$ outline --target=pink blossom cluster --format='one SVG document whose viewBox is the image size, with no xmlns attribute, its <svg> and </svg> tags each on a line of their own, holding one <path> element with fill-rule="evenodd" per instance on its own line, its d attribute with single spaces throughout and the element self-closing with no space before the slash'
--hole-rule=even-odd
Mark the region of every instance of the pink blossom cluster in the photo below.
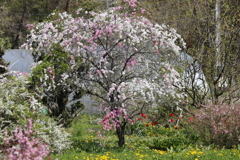
<svg viewBox="0 0 240 160">
<path fill-rule="evenodd" d="M 137 64 L 137 59 L 133 58 L 134 59 L 129 59 L 127 62 L 127 68 L 129 69 L 133 67 Z"/>
<path fill-rule="evenodd" d="M 32 125 L 32 121 L 31 118 L 28 122 L 27 128 L 26 129 L 28 130 L 23 130 L 22 128 L 18 127 L 13 131 L 13 135 L 9 135 L 8 131 L 5 131 L 4 143 L 2 146 L 3 150 L 1 151 L 2 153 L 2 158 L 5 160 L 27 160 L 31 159 L 38 160 L 43 160 L 44 157 L 47 157 L 50 152 L 48 145 L 41 142 L 41 140 L 33 137 Z"/>
<path fill-rule="evenodd" d="M 35 26 L 34 24 L 27 24 L 26 26 L 28 29 L 29 30 L 33 29 Z"/>
<path fill-rule="evenodd" d="M 125 0 L 123 1 L 129 3 L 129 6 L 132 7 L 137 7 L 137 2 L 138 4 L 137 0 Z"/>
<path fill-rule="evenodd" d="M 53 69 L 49 67 L 48 68 L 48 72 L 50 80 L 52 80 L 53 81 L 55 77 L 54 74 Z"/>
<path fill-rule="evenodd" d="M 109 131 L 112 127 L 115 131 L 117 128 L 118 127 L 120 127 L 122 123 L 122 121 L 128 121 L 132 124 L 133 124 L 133 120 L 128 117 L 125 109 L 121 107 L 122 108 L 118 108 L 114 110 L 110 111 L 105 115 L 103 119 L 100 123 L 100 124 L 104 124 L 103 129 Z M 104 110 L 110 110 L 110 108 L 108 107 Z"/>
</svg>

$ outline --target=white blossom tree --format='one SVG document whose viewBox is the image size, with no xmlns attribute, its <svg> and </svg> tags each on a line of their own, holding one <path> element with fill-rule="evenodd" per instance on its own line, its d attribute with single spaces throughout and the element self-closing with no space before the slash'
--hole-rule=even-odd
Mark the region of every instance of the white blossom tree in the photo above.
<svg viewBox="0 0 240 160">
<path fill-rule="evenodd" d="M 154 24 L 139 14 L 144 14 L 144 9 L 137 7 L 138 2 L 135 0 L 125 0 L 126 4 L 133 8 L 134 12 L 128 13 L 124 10 L 125 6 L 120 6 L 101 12 L 86 12 L 84 17 L 64 13 L 60 14 L 58 19 L 53 21 L 40 23 L 35 26 L 29 25 L 31 29 L 30 34 L 26 43 L 22 47 L 28 50 L 37 57 L 45 56 L 51 53 L 54 44 L 59 44 L 68 53 L 71 58 L 69 65 L 71 69 L 63 74 L 61 83 L 67 86 L 74 85 L 83 90 L 88 94 L 95 96 L 103 101 L 100 109 L 106 112 L 106 114 L 102 121 L 105 130 L 115 129 L 119 139 L 118 145 L 121 146 L 125 144 L 124 135 L 125 127 L 128 122 L 134 123 L 133 117 L 142 113 L 144 107 L 154 107 L 160 99 L 155 99 L 164 95 L 170 94 L 177 97 L 181 95 L 176 93 L 172 84 L 179 82 L 179 73 L 168 63 L 173 57 L 177 57 L 180 49 L 179 45 L 184 46 L 184 43 L 180 35 L 174 30 L 165 25 Z M 77 15 L 81 13 L 81 9 L 78 9 Z M 58 84 L 49 83 L 53 87 Z M 80 59 L 82 63 L 77 63 Z"/>
</svg>

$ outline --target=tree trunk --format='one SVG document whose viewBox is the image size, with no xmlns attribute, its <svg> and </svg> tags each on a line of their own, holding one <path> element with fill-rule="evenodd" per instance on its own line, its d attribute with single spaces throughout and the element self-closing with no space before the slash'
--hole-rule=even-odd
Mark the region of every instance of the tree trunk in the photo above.
<svg viewBox="0 0 240 160">
<path fill-rule="evenodd" d="M 23 28 L 24 26 L 23 25 L 25 17 L 25 15 L 27 11 L 27 5 L 26 0 L 23 7 L 23 11 L 20 21 L 18 22 L 19 24 L 18 25 L 18 29 L 17 34 L 14 41 L 13 40 L 12 49 L 15 49 L 19 47 L 19 43 L 21 42 L 19 42 L 21 37 L 20 36 L 21 32 L 23 32 Z"/>
<path fill-rule="evenodd" d="M 124 124 L 118 127 L 117 127 L 116 131 L 118 138 L 118 143 L 119 147 L 122 147 L 125 143 L 125 136 L 124 138 L 125 130 L 125 122 Z"/>
<path fill-rule="evenodd" d="M 67 12 L 69 12 L 69 6 L 70 0 L 67 0 L 65 10 Z"/>
<path fill-rule="evenodd" d="M 125 127 L 127 122 L 126 121 L 122 122 L 118 122 L 118 125 L 120 126 L 116 127 L 116 131 L 118 138 L 118 143 L 119 147 L 122 147 L 125 143 L 125 136 L 124 138 L 125 131 Z M 115 109 L 115 104 L 114 106 L 115 102 L 114 95 L 112 94 L 108 97 L 110 98 L 110 102 L 112 106 L 111 107 L 111 111 L 115 110 L 114 107 Z M 118 117 L 119 118 L 115 119 L 119 121 L 121 119 Z"/>
</svg>

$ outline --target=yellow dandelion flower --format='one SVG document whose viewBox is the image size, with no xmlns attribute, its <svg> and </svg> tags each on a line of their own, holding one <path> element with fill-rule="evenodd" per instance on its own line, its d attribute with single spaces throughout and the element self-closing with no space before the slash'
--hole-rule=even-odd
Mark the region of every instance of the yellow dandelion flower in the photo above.
<svg viewBox="0 0 240 160">
<path fill-rule="evenodd" d="M 237 152 L 237 150 L 235 149 L 233 150 L 231 151 L 233 152 Z"/>
<path fill-rule="evenodd" d="M 104 155 L 99 157 L 100 159 L 101 160 L 108 160 L 110 157 Z"/>
<path fill-rule="evenodd" d="M 194 155 L 195 153 L 196 155 L 197 151 L 191 151 L 190 153 Z"/>
<path fill-rule="evenodd" d="M 154 151 L 161 155 L 166 154 L 165 151 L 157 150 L 154 149 Z"/>
<path fill-rule="evenodd" d="M 135 153 L 135 155 L 139 156 L 141 154 L 139 153 Z"/>
</svg>

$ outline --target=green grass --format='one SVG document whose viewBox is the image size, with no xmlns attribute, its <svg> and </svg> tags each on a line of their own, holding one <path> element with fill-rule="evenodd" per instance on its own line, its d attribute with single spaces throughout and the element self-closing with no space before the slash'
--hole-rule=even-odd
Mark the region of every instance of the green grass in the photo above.
<svg viewBox="0 0 240 160">
<path fill-rule="evenodd" d="M 239 150 L 207 150 L 193 149 L 179 153 L 174 152 L 172 153 L 167 151 L 153 150 L 145 148 L 139 149 L 132 149 L 128 148 L 121 151 L 112 151 L 96 153 L 87 152 L 81 151 L 83 152 L 77 152 L 72 150 L 68 151 L 61 155 L 57 155 L 53 156 L 53 158 L 57 158 L 60 160 L 74 160 L 78 159 L 101 160 L 109 159 L 110 160 L 118 159 L 119 160 L 141 160 L 139 159 L 146 160 L 169 160 L 173 159 L 178 160 L 212 160 L 216 159 L 221 160 L 239 160 L 240 158 L 240 154 Z"/>
<path fill-rule="evenodd" d="M 232 149 L 215 149 L 209 146 L 202 146 L 196 135 L 194 137 L 194 133 L 187 131 L 183 129 L 166 128 L 159 126 L 153 126 L 145 127 L 144 128 L 145 124 L 138 124 L 137 123 L 138 127 L 134 126 L 134 134 L 125 136 L 126 144 L 124 147 L 120 148 L 117 145 L 117 138 L 114 131 L 109 132 L 105 132 L 104 136 L 100 137 L 98 135 L 98 131 L 104 132 L 98 124 L 95 117 L 85 115 L 75 123 L 72 127 L 67 130 L 73 134 L 72 140 L 74 141 L 72 149 L 65 152 L 61 154 L 53 154 L 52 157 L 54 159 L 58 158 L 60 160 L 74 160 L 78 159 L 83 160 L 130 160 L 190 160 L 211 160 L 215 159 L 222 160 L 236 160 L 240 159 L 240 150 L 236 147 Z"/>
</svg>

